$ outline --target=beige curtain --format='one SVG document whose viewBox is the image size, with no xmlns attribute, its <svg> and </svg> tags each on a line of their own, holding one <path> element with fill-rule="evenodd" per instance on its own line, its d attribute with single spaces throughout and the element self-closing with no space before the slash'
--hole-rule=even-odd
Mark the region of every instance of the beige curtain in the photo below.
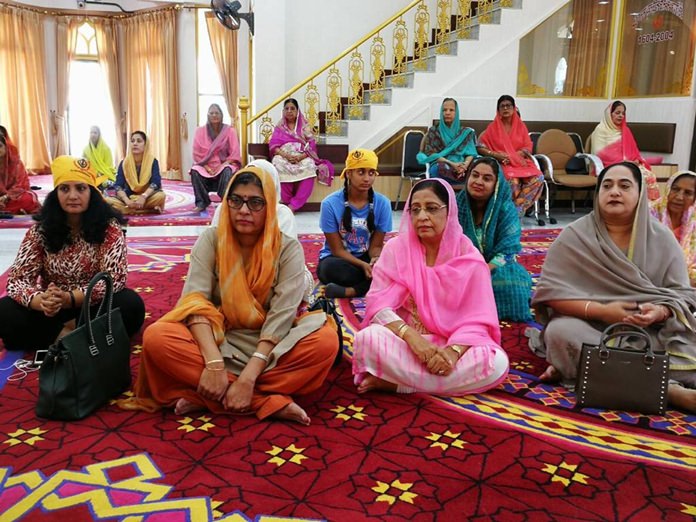
<svg viewBox="0 0 696 522">
<path fill-rule="evenodd" d="M 128 133 L 138 130 L 146 130 L 153 152 L 158 159 L 162 170 L 179 171 L 181 163 L 181 154 L 179 136 L 178 87 L 176 49 L 176 14 L 172 9 L 147 13 L 122 20 L 125 42 L 125 63 Z M 148 115 L 148 97 L 151 101 Z M 172 172 L 168 177 L 175 177 Z"/>
<path fill-rule="evenodd" d="M 234 124 L 236 121 L 238 89 L 238 35 L 239 31 L 232 31 L 224 27 L 216 18 L 212 12 L 206 12 L 206 22 L 213 55 L 219 74 L 223 91 L 223 95 Z"/>
<path fill-rule="evenodd" d="M 99 19 L 93 21 L 96 34 L 99 64 L 104 72 L 107 82 L 111 99 L 117 138 L 115 146 L 116 158 L 122 159 L 125 155 L 125 124 L 121 102 L 120 76 L 119 69 L 117 49 L 117 28 L 112 20 L 108 20 Z"/>
<path fill-rule="evenodd" d="M 70 68 L 75 52 L 78 25 L 76 21 L 68 17 L 61 17 L 56 20 L 56 62 L 57 84 L 57 105 L 56 110 L 52 112 L 52 129 L 54 137 L 54 157 L 69 153 L 67 118 L 67 112 L 69 100 L 69 90 Z"/>
<path fill-rule="evenodd" d="M 2 83 L 0 87 L 0 121 L 7 127 L 11 138 L 16 144 L 27 167 L 35 171 L 48 171 L 49 164 L 47 101 L 45 82 L 45 57 L 43 16 L 37 13 L 0 3 L 0 53 L 0 76 Z"/>
<path fill-rule="evenodd" d="M 609 46 L 611 23 L 611 3 L 601 4 L 594 0 L 573 0 L 573 30 L 568 55 L 568 66 L 564 92 L 564 96 L 583 96 L 602 97 L 606 96 L 606 84 L 609 54 Z"/>
</svg>

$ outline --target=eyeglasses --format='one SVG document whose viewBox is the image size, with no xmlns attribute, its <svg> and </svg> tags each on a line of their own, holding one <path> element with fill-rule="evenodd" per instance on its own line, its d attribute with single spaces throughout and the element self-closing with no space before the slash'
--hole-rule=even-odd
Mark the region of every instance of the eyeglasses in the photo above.
<svg viewBox="0 0 696 522">
<path fill-rule="evenodd" d="M 411 207 L 407 210 L 413 217 L 417 217 L 423 210 L 427 216 L 433 216 L 437 213 L 448 205 L 444 204 L 439 206 L 435 205 L 427 205 L 424 207 Z"/>
<path fill-rule="evenodd" d="M 511 109 L 515 106 L 509 103 L 504 103 L 499 106 L 499 109 Z"/>
<path fill-rule="evenodd" d="M 234 194 L 228 197 L 228 203 L 231 208 L 238 210 L 242 208 L 245 203 L 248 209 L 253 212 L 257 212 L 262 210 L 265 206 L 266 202 L 264 198 L 258 197 L 243 198 Z"/>
</svg>

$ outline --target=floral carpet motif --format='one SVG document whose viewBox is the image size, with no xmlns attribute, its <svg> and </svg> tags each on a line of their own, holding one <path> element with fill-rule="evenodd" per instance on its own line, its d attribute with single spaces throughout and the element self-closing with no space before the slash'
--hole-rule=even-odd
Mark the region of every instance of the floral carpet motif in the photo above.
<svg viewBox="0 0 696 522">
<path fill-rule="evenodd" d="M 529 363 L 495 392 L 448 401 L 426 395 L 355 394 L 349 363 L 355 321 L 361 307 L 352 301 L 340 304 L 346 328 L 346 356 L 317 393 L 297 399 L 313 420 L 310 427 L 280 422 L 259 422 L 254 417 L 194 413 L 179 417 L 170 410 L 152 414 L 122 411 L 111 404 L 82 421 L 68 423 L 38 419 L 34 413 L 37 390 L 37 374 L 6 383 L 0 394 L 0 520 L 235 520 L 378 520 L 382 521 L 495 520 L 693 520 L 696 510 L 693 437 L 639 422 L 633 424 L 563 407 L 572 397 L 557 396 L 558 405 L 545 405 L 535 398 L 516 396 L 522 379 L 529 379 L 527 393 L 537 393 L 533 379 L 541 365 L 515 345 L 522 342 L 519 325 L 509 325 L 502 342 L 516 364 Z M 146 299 L 148 325 L 175 304 L 186 273 L 193 238 L 129 238 L 130 285 Z M 526 235 L 525 247 L 533 257 L 551 241 Z M 317 256 L 316 238 L 301 237 L 310 265 Z M 136 372 L 141 347 L 139 337 L 134 340 L 132 366 Z M 686 430 L 694 427 L 694 418 L 682 419 Z M 644 456 L 632 451 L 642 444 Z"/>
</svg>

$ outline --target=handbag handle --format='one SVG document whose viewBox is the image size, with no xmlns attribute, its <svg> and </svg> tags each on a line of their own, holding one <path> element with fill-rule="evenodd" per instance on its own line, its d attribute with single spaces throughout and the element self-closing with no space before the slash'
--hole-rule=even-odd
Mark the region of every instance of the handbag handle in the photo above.
<svg viewBox="0 0 696 522">
<path fill-rule="evenodd" d="M 609 356 L 608 352 L 613 348 L 607 344 L 613 340 L 618 340 L 617 348 L 621 348 L 621 340 L 630 337 L 639 339 L 644 345 L 642 350 L 639 349 L 634 351 L 641 351 L 645 353 L 645 360 L 646 364 L 651 364 L 654 360 L 654 353 L 652 347 L 652 341 L 647 331 L 643 328 L 639 326 L 627 323 L 619 322 L 610 325 L 603 331 L 599 345 L 600 351 L 599 356 L 603 359 Z"/>
<path fill-rule="evenodd" d="M 106 302 L 107 324 L 107 333 L 106 337 L 107 345 L 112 346 L 115 341 L 112 332 L 112 325 L 111 314 L 113 302 L 113 281 L 109 273 L 105 272 L 98 272 L 90 281 L 86 290 L 78 323 L 78 326 L 85 325 L 88 333 L 90 343 L 89 348 L 90 353 L 94 356 L 98 355 L 99 351 L 96 345 L 92 328 L 92 319 L 90 305 L 92 293 L 96 285 L 103 280 L 106 286 L 104 295 L 97 311 L 97 316 L 101 315 Z"/>
</svg>

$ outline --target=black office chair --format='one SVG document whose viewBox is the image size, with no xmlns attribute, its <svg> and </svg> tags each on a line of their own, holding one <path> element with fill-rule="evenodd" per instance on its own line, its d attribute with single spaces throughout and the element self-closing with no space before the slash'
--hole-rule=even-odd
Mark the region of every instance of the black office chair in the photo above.
<svg viewBox="0 0 696 522">
<path fill-rule="evenodd" d="M 420 145 L 425 133 L 419 130 L 410 130 L 405 133 L 403 140 L 403 151 L 399 186 L 395 203 L 394 210 L 398 208 L 399 202 L 404 180 L 408 178 L 412 187 L 415 182 L 429 177 L 427 165 L 422 165 L 417 161 L 416 157 L 420 150 Z"/>
</svg>

